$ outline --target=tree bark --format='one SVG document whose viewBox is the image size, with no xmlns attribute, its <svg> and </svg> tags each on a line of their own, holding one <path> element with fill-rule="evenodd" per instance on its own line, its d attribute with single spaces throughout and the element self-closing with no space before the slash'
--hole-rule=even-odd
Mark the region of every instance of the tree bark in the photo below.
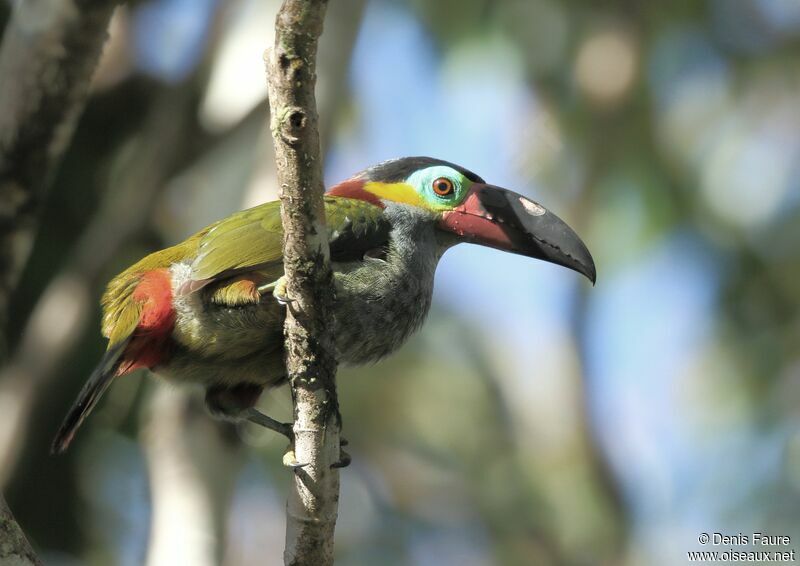
<svg viewBox="0 0 800 566">
<path fill-rule="evenodd" d="M 0 564 L 19 566 L 40 566 L 41 563 L 35 554 L 26 537 L 14 518 L 6 503 L 4 498 L 0 495 Z"/>
<path fill-rule="evenodd" d="M 111 16 L 116 4 L 116 0 L 27 0 L 16 3 L 0 48 L 0 195 L 0 324 L 4 328 L 7 321 L 10 295 L 19 277 L 33 241 L 37 215 L 45 189 L 61 156 L 67 147 L 86 99 L 92 74 L 101 53 Z M 4 357 L 6 348 L 4 343 L 0 347 L 0 358 Z"/>
<path fill-rule="evenodd" d="M 10 298 L 31 248 L 41 200 L 59 159 L 67 147 L 86 99 L 92 74 L 99 58 L 116 0 L 28 0 L 15 3 L 11 18 L 4 32 L 0 55 L 0 362 L 7 357 L 6 328 Z M 1 495 L 0 498 L 0 563 L 26 565 L 40 563 Z"/>
<path fill-rule="evenodd" d="M 188 84 L 166 91 L 153 101 L 151 110 L 142 128 L 131 140 L 130 158 L 120 162 L 119 174 L 109 181 L 113 186 L 105 190 L 97 211 L 76 243 L 62 271 L 55 275 L 43 292 L 25 326 L 19 329 L 20 337 L 17 347 L 0 371 L 0 401 L 13 408 L 0 414 L 0 490 L 4 489 L 14 473 L 22 449 L 28 439 L 28 429 L 37 400 L 51 391 L 51 381 L 60 377 L 60 369 L 68 363 L 91 320 L 92 290 L 106 282 L 99 280 L 104 268 L 125 244 L 144 229 L 163 187 L 185 160 L 185 146 L 195 133 L 193 125 L 196 108 L 191 102 L 194 97 L 194 85 Z M 59 323 L 55 332 L 52 322 L 55 318 Z"/>
<path fill-rule="evenodd" d="M 280 186 L 281 214 L 284 232 L 284 264 L 288 301 L 285 331 L 286 335 L 287 368 L 294 402 L 294 458 L 304 466 L 296 468 L 287 504 L 285 563 L 289 565 L 325 565 L 333 563 L 333 538 L 337 514 L 339 491 L 338 469 L 330 467 L 337 462 L 340 454 L 339 437 L 340 421 L 335 383 L 336 363 L 331 330 L 333 290 L 323 200 L 323 187 L 317 114 L 314 93 L 316 52 L 327 4 L 327 0 L 284 0 L 277 16 L 274 48 L 267 55 L 268 81 L 271 116 L 270 125 L 275 145 L 277 172 Z"/>
</svg>

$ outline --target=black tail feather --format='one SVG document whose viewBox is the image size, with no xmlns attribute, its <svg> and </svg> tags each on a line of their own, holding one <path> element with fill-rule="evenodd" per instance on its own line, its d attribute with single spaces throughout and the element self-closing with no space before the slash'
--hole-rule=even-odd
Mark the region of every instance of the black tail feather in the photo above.
<svg viewBox="0 0 800 566">
<path fill-rule="evenodd" d="M 60 454 L 67 450 L 77 430 L 81 425 L 84 419 L 91 411 L 109 386 L 115 375 L 120 363 L 120 358 L 129 340 L 124 340 L 107 350 L 100 362 L 88 379 L 75 402 L 69 410 L 56 435 L 51 446 L 51 454 Z"/>
</svg>

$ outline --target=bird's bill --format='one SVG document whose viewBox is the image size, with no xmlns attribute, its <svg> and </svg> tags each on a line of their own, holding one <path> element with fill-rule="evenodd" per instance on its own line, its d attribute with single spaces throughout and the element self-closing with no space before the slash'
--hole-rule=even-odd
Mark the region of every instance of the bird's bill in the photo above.
<svg viewBox="0 0 800 566">
<path fill-rule="evenodd" d="M 584 275 L 594 284 L 597 275 L 593 259 L 585 244 L 569 226 L 554 214 L 532 200 L 508 190 L 480 183 L 474 183 L 461 205 L 443 214 L 439 225 L 441 229 L 454 233 L 463 241 L 482 245 L 546 261 L 566 267 Z"/>
</svg>

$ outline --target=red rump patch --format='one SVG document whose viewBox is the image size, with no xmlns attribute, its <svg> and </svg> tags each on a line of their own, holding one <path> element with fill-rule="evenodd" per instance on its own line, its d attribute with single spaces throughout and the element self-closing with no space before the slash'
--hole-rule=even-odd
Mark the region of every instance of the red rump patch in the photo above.
<svg viewBox="0 0 800 566">
<path fill-rule="evenodd" d="M 175 313 L 172 307 L 172 293 L 170 272 L 166 269 L 159 269 L 145 273 L 133 293 L 132 299 L 142 304 L 142 310 L 135 334 L 157 333 L 171 330 L 175 319 Z"/>
<path fill-rule="evenodd" d="M 169 341 L 176 315 L 172 305 L 171 275 L 168 269 L 159 269 L 144 273 L 131 298 L 142 305 L 139 322 L 129 343 L 125 350 L 117 374 L 123 375 L 139 368 L 153 368 L 163 362 L 169 354 Z"/>
<path fill-rule="evenodd" d="M 141 336 L 134 336 L 126 348 L 122 360 L 116 373 L 118 377 L 142 368 L 152 369 L 166 361 L 169 355 L 169 345 L 168 336 L 163 336 L 160 341 L 151 336 L 146 338 Z"/>
<path fill-rule="evenodd" d="M 361 179 L 349 179 L 338 184 L 331 188 L 328 194 L 333 196 L 356 199 L 368 202 L 382 208 L 386 208 L 378 196 L 368 191 L 364 187 L 365 180 Z"/>
</svg>

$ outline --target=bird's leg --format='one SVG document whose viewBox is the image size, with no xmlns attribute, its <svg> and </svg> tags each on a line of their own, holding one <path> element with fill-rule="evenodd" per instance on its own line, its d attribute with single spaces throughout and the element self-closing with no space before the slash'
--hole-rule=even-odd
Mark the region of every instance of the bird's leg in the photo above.
<svg viewBox="0 0 800 566">
<path fill-rule="evenodd" d="M 262 413 L 254 407 L 264 387 L 256 384 L 243 383 L 232 386 L 214 386 L 207 389 L 205 399 L 206 405 L 210 413 L 217 418 L 237 422 L 246 420 L 262 426 L 285 436 L 293 442 L 292 424 L 288 423 L 282 423 Z"/>
<path fill-rule="evenodd" d="M 306 465 L 297 461 L 294 451 L 294 435 L 291 423 L 284 423 L 276 420 L 266 415 L 255 408 L 255 404 L 263 389 L 260 385 L 252 384 L 239 384 L 231 387 L 216 386 L 208 388 L 206 392 L 206 404 L 211 414 L 218 418 L 239 422 L 245 420 L 264 427 L 285 436 L 290 443 L 283 458 L 284 465 L 291 468 L 300 468 Z"/>
<path fill-rule="evenodd" d="M 305 467 L 308 463 L 301 463 L 297 461 L 294 449 L 294 432 L 290 423 L 282 423 L 262 413 L 253 407 L 245 410 L 245 417 L 248 421 L 259 425 L 279 433 L 285 436 L 289 439 L 290 443 L 285 452 L 282 461 L 285 466 L 294 469 Z"/>
<path fill-rule="evenodd" d="M 246 416 L 245 412 L 255 406 L 263 389 L 261 385 L 250 383 L 242 383 L 232 386 L 216 385 L 207 388 L 205 396 L 205 404 L 212 416 L 219 419 L 237 422 Z"/>
<path fill-rule="evenodd" d="M 257 289 L 258 293 L 262 295 L 273 292 L 278 283 L 279 280 L 277 280 L 258 286 Z"/>
<path fill-rule="evenodd" d="M 294 301 L 288 297 L 286 287 L 286 281 L 285 276 L 281 276 L 280 278 L 270 283 L 261 286 L 257 288 L 258 292 L 262 295 L 271 292 L 273 296 L 278 302 L 280 304 L 284 306 Z"/>
<path fill-rule="evenodd" d="M 248 421 L 274 431 L 287 437 L 292 443 L 294 439 L 294 435 L 292 429 L 292 425 L 289 423 L 283 423 L 268 416 L 253 407 L 249 407 L 243 411 L 242 416 Z"/>
</svg>

